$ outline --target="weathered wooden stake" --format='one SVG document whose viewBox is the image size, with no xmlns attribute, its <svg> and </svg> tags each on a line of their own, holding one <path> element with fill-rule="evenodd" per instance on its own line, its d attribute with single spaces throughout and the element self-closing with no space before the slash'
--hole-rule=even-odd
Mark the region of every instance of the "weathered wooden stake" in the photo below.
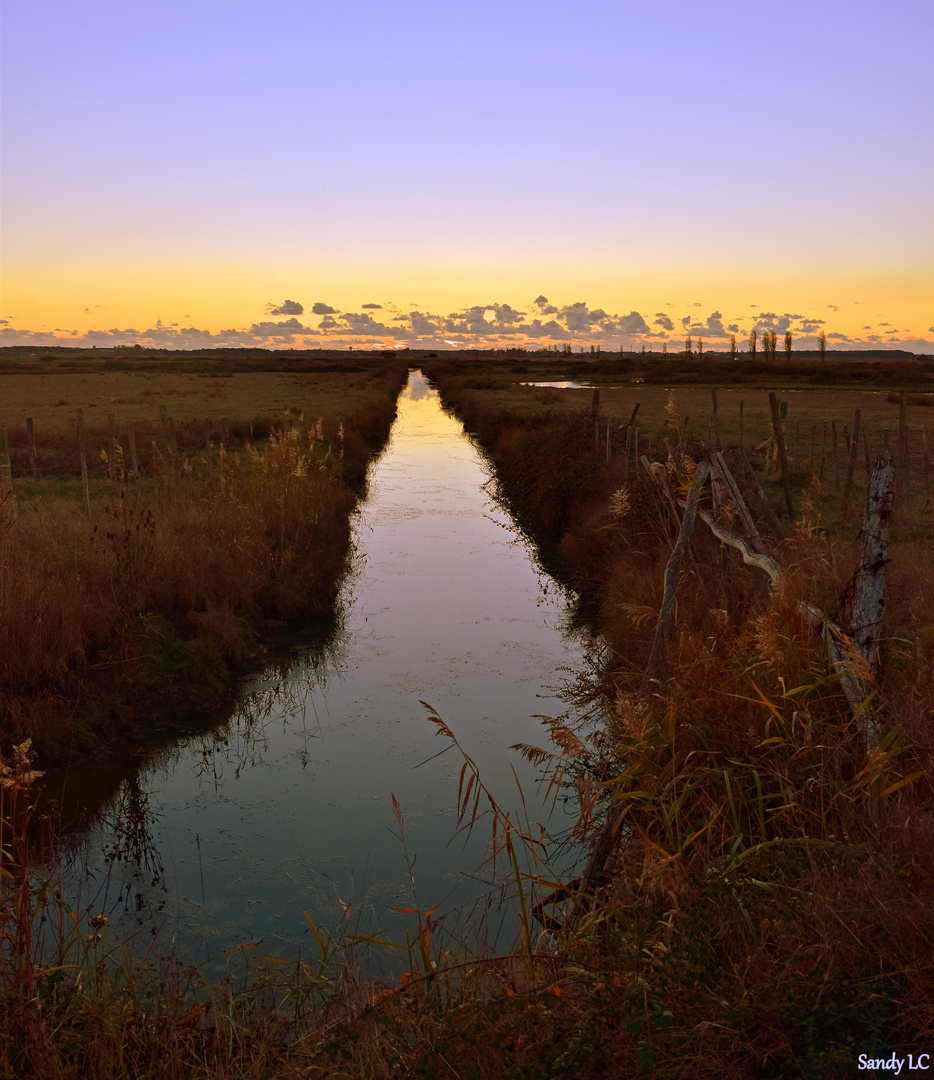
<svg viewBox="0 0 934 1080">
<path fill-rule="evenodd" d="M 749 480 L 753 491 L 772 530 L 777 539 L 784 539 L 784 531 L 761 486 L 750 462 L 742 449 L 738 449 L 735 455 Z"/>
<path fill-rule="evenodd" d="M 798 462 L 799 440 L 799 421 L 796 419 L 795 428 L 795 439 L 793 457 L 793 466 L 797 469 Z"/>
<path fill-rule="evenodd" d="M 769 392 L 769 399 L 772 416 L 773 432 L 777 448 L 784 489 L 787 508 L 790 520 L 794 521 L 794 510 L 792 502 L 790 478 L 786 455 L 784 439 L 778 402 L 774 392 Z"/>
<path fill-rule="evenodd" d="M 758 531 L 736 482 L 729 469 L 721 452 L 716 452 L 713 456 L 713 471 L 725 488 L 735 507 L 752 546 L 755 551 L 763 555 L 768 555 L 768 550 Z"/>
<path fill-rule="evenodd" d="M 862 531 L 859 565 L 855 580 L 851 624 L 851 635 L 868 663 L 871 674 L 875 677 L 879 667 L 879 644 L 884 608 L 884 587 L 887 558 L 888 523 L 893 504 L 892 487 L 895 471 L 891 453 L 887 448 L 875 461 L 869 488 Z"/>
<path fill-rule="evenodd" d="M 639 411 L 640 405 L 638 401 L 634 407 L 632 412 L 628 426 L 634 427 L 636 417 Z"/>
<path fill-rule="evenodd" d="M 228 425 L 228 420 L 226 417 L 220 419 L 221 433 L 221 445 L 226 450 L 229 444 Z"/>
<path fill-rule="evenodd" d="M 11 456 L 6 426 L 0 424 L 0 469 L 2 469 L 3 484 L 0 490 L 0 495 L 5 495 L 5 499 L 8 503 L 7 517 L 10 522 L 15 521 L 17 514 L 17 510 L 15 490 L 13 485 Z"/>
<path fill-rule="evenodd" d="M 683 554 L 687 547 L 696 518 L 700 491 L 710 471 L 710 464 L 706 461 L 699 464 L 692 481 L 678 537 L 667 564 L 664 577 L 664 594 L 656 629 L 655 639 L 646 674 L 648 678 L 664 677 L 668 666 L 668 648 L 670 640 L 679 565 Z"/>
<path fill-rule="evenodd" d="M 126 436 L 127 443 L 130 455 L 130 473 L 131 479 L 136 480 L 139 478 L 139 471 L 137 449 L 134 428 L 131 426 L 128 430 Z"/>
<path fill-rule="evenodd" d="M 857 407 L 854 412 L 853 429 L 852 437 L 849 441 L 849 450 L 846 476 L 840 511 L 841 519 L 845 513 L 851 493 L 859 441 L 861 409 Z"/>
</svg>

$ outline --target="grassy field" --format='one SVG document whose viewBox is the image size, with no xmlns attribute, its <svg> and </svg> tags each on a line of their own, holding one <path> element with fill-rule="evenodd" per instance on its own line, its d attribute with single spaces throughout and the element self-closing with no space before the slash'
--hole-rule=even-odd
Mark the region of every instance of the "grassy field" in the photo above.
<svg viewBox="0 0 934 1080">
<path fill-rule="evenodd" d="M 395 399 L 406 377 L 405 363 L 384 358 L 360 361 L 352 371 L 283 370 L 281 357 L 254 357 L 252 369 L 224 377 L 201 373 L 193 360 L 191 372 L 110 370 L 95 358 L 84 359 L 88 373 L 68 371 L 74 358 L 43 362 L 66 370 L 39 373 L 19 370 L 0 374 L 10 466 L 0 478 L 0 741 L 5 749 L 30 737 L 45 763 L 100 752 L 113 738 L 136 733 L 191 704 L 209 705 L 227 690 L 234 669 L 255 651 L 262 627 L 327 611 L 332 606 L 350 543 L 350 520 L 372 454 L 384 446 L 395 412 Z M 76 410 L 59 402 L 72 400 L 84 412 L 83 447 L 88 480 L 85 498 Z"/>
</svg>

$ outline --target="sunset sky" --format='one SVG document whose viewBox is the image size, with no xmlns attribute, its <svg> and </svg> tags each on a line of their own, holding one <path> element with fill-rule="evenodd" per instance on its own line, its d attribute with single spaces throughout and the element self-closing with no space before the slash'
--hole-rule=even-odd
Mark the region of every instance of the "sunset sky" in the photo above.
<svg viewBox="0 0 934 1080">
<path fill-rule="evenodd" d="M 337 347 L 595 343 L 614 349 L 701 336 L 712 349 L 757 328 L 791 329 L 803 348 L 824 328 L 830 344 L 934 350 L 934 90 L 930 59 L 934 12 L 931 0 L 788 0 L 781 4 L 731 0 L 499 1 L 377 0 L 120 0 L 5 0 L 2 32 L 2 281 L 0 344 L 148 344 L 181 348 L 228 344 Z"/>
</svg>

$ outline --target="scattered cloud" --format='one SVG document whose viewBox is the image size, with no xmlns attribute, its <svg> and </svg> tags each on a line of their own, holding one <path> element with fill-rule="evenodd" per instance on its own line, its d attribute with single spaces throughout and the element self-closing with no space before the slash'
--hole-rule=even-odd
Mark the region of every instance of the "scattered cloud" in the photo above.
<svg viewBox="0 0 934 1080">
<path fill-rule="evenodd" d="M 287 299 L 277 306 L 271 303 L 266 304 L 267 313 L 271 315 L 285 315 L 294 316 L 304 314 L 304 307 L 300 302 Z"/>
<path fill-rule="evenodd" d="M 319 301 L 310 307 L 318 325 L 307 325 L 300 317 L 306 308 L 295 299 L 266 305 L 268 317 L 244 327 L 210 331 L 193 326 L 187 314 L 182 324 L 157 319 L 148 329 L 133 327 L 79 331 L 60 327 L 53 330 L 14 330 L 9 317 L 0 319 L 0 345 L 95 345 L 100 348 L 139 343 L 145 347 L 176 349 L 249 346 L 273 348 L 355 347 L 478 348 L 572 344 L 575 348 L 596 345 L 608 350 L 637 347 L 642 342 L 668 340 L 676 331 L 702 340 L 711 349 L 726 349 L 730 334 L 745 336 L 749 328 L 781 334 L 791 328 L 799 348 L 814 348 L 816 332 L 825 325 L 824 319 L 798 313 L 763 310 L 753 304 L 751 315 L 739 316 L 726 325 L 721 310 L 713 310 L 705 317 L 691 304 L 691 313 L 679 318 L 662 309 L 647 318 L 636 310 L 616 312 L 581 300 L 559 306 L 542 294 L 520 309 L 498 299 L 438 314 L 412 304 L 406 309 L 392 302 L 361 304 L 359 310 L 346 312 Z M 904 348 L 919 352 L 934 352 L 934 341 L 914 336 L 882 322 L 887 336 L 851 337 L 838 331 L 827 336 L 836 346 Z M 873 331 L 867 324 L 861 333 Z"/>
</svg>

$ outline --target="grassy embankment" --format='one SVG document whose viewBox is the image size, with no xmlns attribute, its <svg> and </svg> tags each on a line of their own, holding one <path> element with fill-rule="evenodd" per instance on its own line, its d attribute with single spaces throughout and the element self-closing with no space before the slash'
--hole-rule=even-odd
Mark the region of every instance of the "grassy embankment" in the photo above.
<svg viewBox="0 0 934 1080">
<path fill-rule="evenodd" d="M 0 476 L 0 734 L 5 750 L 29 737 L 46 764 L 100 751 L 115 737 L 136 733 L 178 710 L 211 703 L 228 688 L 232 673 L 255 651 L 263 633 L 281 622 L 327 612 L 333 604 L 350 543 L 350 520 L 371 454 L 384 445 L 395 411 L 395 398 L 406 377 L 404 362 L 362 358 L 342 371 L 329 364 L 269 353 L 238 365 L 195 358 L 146 354 L 118 364 L 89 356 L 8 362 L 0 376 L 4 422 L 11 451 L 12 477 Z M 88 474 L 88 503 L 82 485 L 76 410 L 83 411 L 83 437 Z"/>
<path fill-rule="evenodd" d="M 866 753 L 838 681 L 829 670 L 824 644 L 801 615 L 800 599 L 815 604 L 848 627 L 867 475 L 861 447 L 856 492 L 841 519 L 845 464 L 843 429 L 859 406 L 873 457 L 881 450 L 886 430 L 895 451 L 899 412 L 893 372 L 883 364 L 825 373 L 826 386 L 795 394 L 796 381 L 780 363 L 757 391 L 719 387 L 719 439 L 725 449 L 738 443 L 739 397 L 744 399 L 744 442 L 787 535 L 779 541 L 760 520 L 760 529 L 786 573 L 777 589 L 699 523 L 679 576 L 674 634 L 665 678 L 645 678 L 675 526 L 641 467 L 625 461 L 621 431 L 639 402 L 640 452 L 664 464 L 674 487 L 686 491 L 695 463 L 709 453 L 710 387 L 684 389 L 640 384 L 601 389 L 598 424 L 591 421 L 592 392 L 509 386 L 490 372 L 471 379 L 436 371 L 442 396 L 489 449 L 506 498 L 523 523 L 579 585 L 609 646 L 604 669 L 580 690 L 605 719 L 595 730 L 564 737 L 552 763 L 576 776 L 586 797 L 599 785 L 605 798 L 627 808 L 612 877 L 592 912 L 589 938 L 580 922 L 564 943 L 563 958 L 579 972 L 578 990 L 602 981 L 602 997 L 580 996 L 574 1012 L 608 1061 L 659 1065 L 660 1075 L 850 1075 L 860 1053 L 924 1050 L 934 1037 L 934 939 L 931 814 L 934 693 L 934 508 L 924 496 L 928 372 L 899 363 L 894 373 L 909 389 L 909 490 L 898 480 L 887 571 L 883 663 L 870 707 L 884 734 Z M 795 519 L 789 522 L 778 472 L 763 476 L 770 425 L 766 390 L 783 385 Z M 821 483 L 819 445 L 824 421 L 836 420 L 840 463 L 835 470 L 828 438 Z M 613 458 L 606 463 L 606 421 L 614 437 Z M 626 989 L 610 992 L 610 972 Z M 740 529 L 727 510 L 720 523 Z"/>
<path fill-rule="evenodd" d="M 576 578 L 609 645 L 604 670 L 580 681 L 578 706 L 601 719 L 576 730 L 555 723 L 552 765 L 579 789 L 582 831 L 595 830 L 606 806 L 627 807 L 610 876 L 591 903 L 555 916 L 553 950 L 533 925 L 529 879 L 518 899 L 525 933 L 516 954 L 503 960 L 438 952 L 431 913 L 417 912 L 410 977 L 393 986 L 360 986 L 334 977 L 332 943 L 315 931 L 321 962 L 253 968 L 249 983 L 191 989 L 198 975 L 167 960 L 116 964 L 105 926 L 82 936 L 64 919 L 57 964 L 39 964 L 33 943 L 38 918 L 55 905 L 25 878 L 9 890 L 3 927 L 5 1019 L 0 1061 L 10 1075 L 62 1077 L 535 1077 L 850 1077 L 861 1052 L 878 1059 L 932 1050 L 931 692 L 934 609 L 930 518 L 913 460 L 911 504 L 901 491 L 895 508 L 882 669 L 872 706 L 885 734 L 868 756 L 859 745 L 845 698 L 796 602 L 817 602 L 845 625 L 861 494 L 841 523 L 835 479 L 826 459 L 823 484 L 806 470 L 802 448 L 793 471 L 796 522 L 783 515 L 774 476 L 764 485 L 789 534 L 782 542 L 760 527 L 787 575 L 775 590 L 698 524 L 681 571 L 674 636 L 665 680 L 644 677 L 675 528 L 653 485 L 594 440 L 590 395 L 516 389 L 487 376 L 458 381 L 439 372 L 441 390 L 488 446 L 507 499 L 543 549 Z M 640 452 L 669 465 L 672 482 L 682 488 L 705 447 L 709 390 L 696 399 L 645 384 L 600 396 L 601 422 L 627 422 L 639 400 Z M 849 421 L 855 398 L 834 391 L 821 400 L 791 396 L 786 429 L 813 408 L 815 420 Z M 765 413 L 764 394 L 744 388 L 748 448 Z M 738 437 L 737 410 L 720 394 L 720 439 L 727 446 Z M 874 396 L 883 410 L 872 425 L 874 450 L 898 407 Z M 680 439 L 685 413 L 699 416 Z M 912 416 L 912 447 L 916 450 L 919 417 Z"/>
</svg>

